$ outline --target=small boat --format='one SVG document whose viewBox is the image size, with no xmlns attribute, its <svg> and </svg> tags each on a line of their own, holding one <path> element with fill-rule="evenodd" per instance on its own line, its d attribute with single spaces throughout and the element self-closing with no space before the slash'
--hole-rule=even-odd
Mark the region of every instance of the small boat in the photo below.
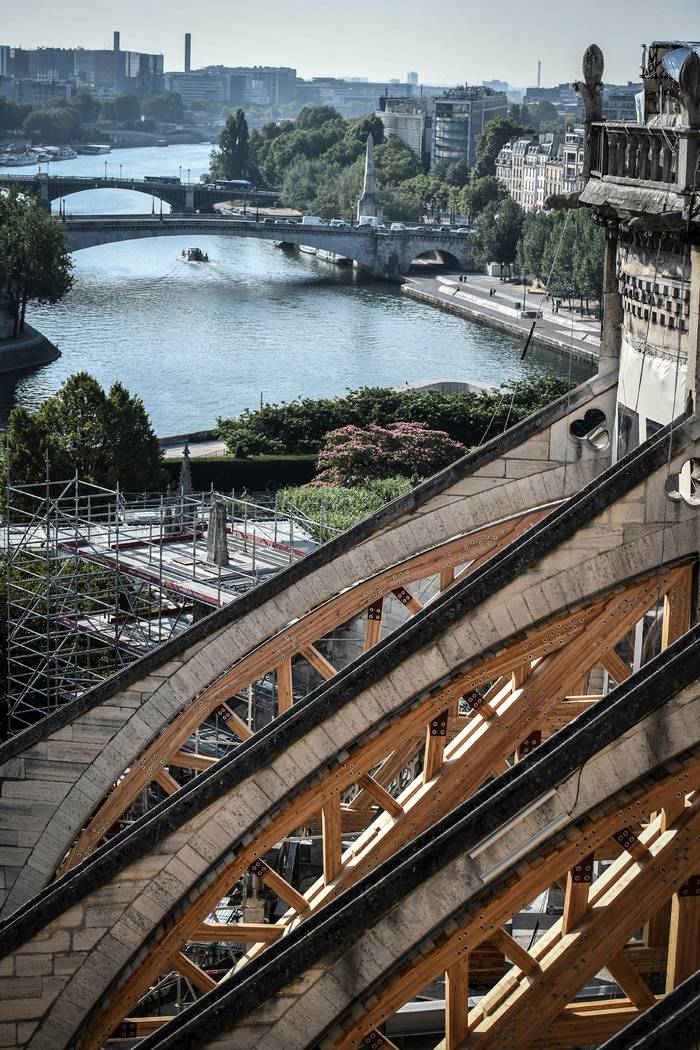
<svg viewBox="0 0 700 1050">
<path fill-rule="evenodd" d="M 317 249 L 316 254 L 318 259 L 341 266 L 347 266 L 351 264 L 352 260 L 335 252 L 324 249 Z"/>
<path fill-rule="evenodd" d="M 36 153 L 32 151 L 27 151 L 21 154 L 6 154 L 2 155 L 2 163 L 6 166 L 10 167 L 35 165 L 38 163 L 38 157 Z"/>
<path fill-rule="evenodd" d="M 78 152 L 83 155 L 99 155 L 111 153 L 111 145 L 98 143 L 96 144 L 85 144 L 79 147 Z"/>
<path fill-rule="evenodd" d="M 311 246 L 305 245 L 299 245 L 299 250 L 304 253 L 315 256 L 317 255 L 317 249 Z"/>
<path fill-rule="evenodd" d="M 167 140 L 165 139 L 158 139 L 155 144 L 156 147 L 167 147 L 169 144 Z"/>
<path fill-rule="evenodd" d="M 187 249 L 183 249 L 181 255 L 182 259 L 187 262 L 208 263 L 209 259 L 208 254 L 197 247 L 192 247 Z"/>
<path fill-rule="evenodd" d="M 40 155 L 40 160 L 45 161 L 49 161 L 52 163 L 59 161 L 67 160 L 76 158 L 78 155 L 75 150 L 69 147 L 57 147 L 47 146 L 41 148 Z"/>
</svg>

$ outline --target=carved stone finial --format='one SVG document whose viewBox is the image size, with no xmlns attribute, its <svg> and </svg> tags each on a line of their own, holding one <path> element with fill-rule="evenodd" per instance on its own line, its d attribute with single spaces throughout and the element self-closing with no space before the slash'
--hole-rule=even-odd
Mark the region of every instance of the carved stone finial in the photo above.
<svg viewBox="0 0 700 1050">
<path fill-rule="evenodd" d="M 694 51 L 690 51 L 683 63 L 679 72 L 678 78 L 681 102 L 685 111 L 684 116 L 687 126 L 696 127 L 700 126 L 700 56 Z"/>
<path fill-rule="evenodd" d="M 575 82 L 573 86 L 581 95 L 584 103 L 586 121 L 598 121 L 602 119 L 603 113 L 603 89 L 602 76 L 604 68 L 604 58 L 601 49 L 593 43 L 585 50 L 582 66 L 584 81 Z"/>
</svg>

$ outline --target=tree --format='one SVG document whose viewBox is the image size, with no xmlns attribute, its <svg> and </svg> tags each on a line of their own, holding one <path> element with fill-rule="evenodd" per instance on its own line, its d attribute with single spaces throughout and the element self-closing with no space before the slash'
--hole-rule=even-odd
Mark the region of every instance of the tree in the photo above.
<svg viewBox="0 0 700 1050">
<path fill-rule="evenodd" d="M 500 202 L 487 205 L 477 220 L 471 242 L 473 256 L 478 263 L 484 265 L 490 262 L 498 262 L 503 276 L 503 267 L 511 265 L 516 259 L 523 221 L 523 212 L 519 205 L 510 197 Z"/>
<path fill-rule="evenodd" d="M 307 106 L 302 109 L 299 114 L 296 121 L 296 126 L 297 130 L 312 130 L 320 128 L 325 124 L 332 121 L 343 121 L 340 114 L 332 105 L 322 105 L 318 106 Z"/>
<path fill-rule="evenodd" d="M 502 147 L 512 139 L 528 134 L 532 134 L 532 128 L 524 126 L 517 121 L 509 117 L 493 119 L 487 123 L 483 132 L 477 136 L 476 145 L 476 154 L 477 158 L 472 177 L 477 178 L 484 176 L 496 176 L 496 159 Z"/>
<path fill-rule="evenodd" d="M 461 192 L 460 203 L 462 211 L 473 221 L 484 209 L 489 204 L 499 202 L 507 197 L 507 190 L 501 181 L 494 176 L 482 176 L 474 179 L 466 184 Z"/>
<path fill-rule="evenodd" d="M 177 92 L 163 91 L 153 91 L 146 96 L 142 109 L 144 115 L 158 122 L 180 124 L 183 120 L 183 106 L 181 97 Z"/>
<path fill-rule="evenodd" d="M 57 393 L 46 400 L 35 414 L 19 406 L 11 411 L 6 442 L 13 483 L 23 485 L 41 482 L 45 477 L 47 454 L 50 480 L 70 479 L 77 473 L 82 480 L 109 487 L 119 484 L 122 491 L 142 491 L 162 488 L 165 478 L 161 465 L 162 454 L 141 400 L 129 394 L 121 384 L 114 384 L 107 396 L 98 382 L 87 373 L 77 373 L 69 378 Z"/>
<path fill-rule="evenodd" d="M 0 196 L 0 294 L 9 300 L 14 320 L 14 336 L 23 331 L 27 304 L 31 301 L 43 304 L 54 304 L 64 297 L 73 284 L 71 257 L 63 226 L 42 208 L 38 199 L 11 192 Z"/>
<path fill-rule="evenodd" d="M 328 433 L 319 455 L 318 465 L 321 472 L 317 479 L 320 484 L 355 485 L 371 480 L 399 477 L 426 477 L 447 466 L 466 453 L 465 446 L 451 439 L 446 432 L 427 429 L 422 423 L 398 422 L 385 427 L 374 424 L 364 427 L 349 425 Z"/>
<path fill-rule="evenodd" d="M 244 179 L 248 177 L 249 167 L 249 131 L 244 111 L 240 107 L 226 119 L 226 123 L 219 139 L 219 148 L 212 153 L 210 170 L 214 177 L 227 180 Z"/>
<path fill-rule="evenodd" d="M 548 271 L 545 270 L 547 247 L 556 221 L 554 213 L 535 212 L 524 217 L 523 226 L 518 252 L 520 262 L 527 275 L 545 285 Z"/>
<path fill-rule="evenodd" d="M 378 187 L 391 186 L 396 186 L 415 176 L 423 173 L 423 167 L 420 161 L 409 147 L 397 138 L 392 138 L 376 147 L 374 153 L 375 170 Z"/>
<path fill-rule="evenodd" d="M 101 107 L 100 102 L 96 99 L 85 89 L 80 89 L 73 97 L 70 104 L 73 109 L 77 111 L 79 118 L 82 123 L 91 123 L 97 120 L 100 114 Z"/>
<path fill-rule="evenodd" d="M 450 186 L 435 176 L 434 170 L 429 174 L 422 173 L 413 177 L 400 184 L 400 188 L 418 196 L 422 203 L 428 207 L 432 208 L 447 209 L 448 203 Z"/>
<path fill-rule="evenodd" d="M 0 95 L 0 131 L 15 132 L 20 131 L 23 127 L 24 122 L 27 117 L 32 111 L 33 107 L 28 103 L 17 103 Z"/>
<path fill-rule="evenodd" d="M 441 158 L 432 166 L 431 174 L 441 181 L 453 186 L 461 187 L 465 185 L 469 179 L 471 170 L 465 161 L 460 161 L 456 162 Z"/>
<path fill-rule="evenodd" d="M 124 92 L 114 98 L 113 102 L 115 117 L 118 122 L 138 121 L 141 115 L 141 107 L 137 97 L 128 92 Z"/>
<path fill-rule="evenodd" d="M 80 129 L 80 118 L 78 112 L 66 104 L 58 107 L 33 110 L 25 119 L 23 125 L 23 131 L 35 143 L 42 143 L 50 145 L 61 145 L 74 140 L 79 137 Z"/>
</svg>

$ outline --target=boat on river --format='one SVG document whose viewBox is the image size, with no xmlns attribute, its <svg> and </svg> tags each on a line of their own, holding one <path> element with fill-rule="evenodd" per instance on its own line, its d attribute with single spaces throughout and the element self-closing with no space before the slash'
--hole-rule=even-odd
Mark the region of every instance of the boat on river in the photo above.
<svg viewBox="0 0 700 1050">
<path fill-rule="evenodd" d="M 78 147 L 78 152 L 83 155 L 102 155 L 111 153 L 111 145 L 107 144 L 98 143 L 96 144 L 84 144 Z"/>
<path fill-rule="evenodd" d="M 208 254 L 198 247 L 190 247 L 190 248 L 182 250 L 181 257 L 185 262 L 205 263 L 209 262 Z"/>
<path fill-rule="evenodd" d="M 303 253 L 315 256 L 317 255 L 317 249 L 311 246 L 305 245 L 299 245 L 299 251 Z"/>
<path fill-rule="evenodd" d="M 352 261 L 351 259 L 335 252 L 325 249 L 317 249 L 315 253 L 317 258 L 323 261 L 331 263 L 340 266 L 349 266 Z"/>
<path fill-rule="evenodd" d="M 8 153 L 4 154 L 0 154 L 0 164 L 9 167 L 28 166 L 38 164 L 38 157 L 36 153 L 32 151 L 26 151 L 20 154 L 14 154 Z"/>
</svg>

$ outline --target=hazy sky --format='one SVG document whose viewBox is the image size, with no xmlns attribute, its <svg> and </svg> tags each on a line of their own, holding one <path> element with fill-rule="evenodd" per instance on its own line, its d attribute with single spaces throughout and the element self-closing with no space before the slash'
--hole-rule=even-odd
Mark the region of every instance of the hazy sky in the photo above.
<svg viewBox="0 0 700 1050">
<path fill-rule="evenodd" d="M 656 39 L 700 39 L 700 3 L 696 0 L 555 0 L 444 0 L 435 4 L 420 0 L 231 0 L 125 0 L 108 4 L 101 0 L 0 0 L 0 43 L 28 47 L 44 45 L 111 47 L 113 29 L 121 30 L 121 48 L 164 53 L 166 71 L 183 67 L 183 33 L 193 33 L 193 68 L 209 64 L 294 66 L 303 77 L 318 75 L 365 76 L 371 79 L 404 78 L 408 70 L 416 70 L 424 83 L 478 82 L 498 77 L 520 86 L 535 83 L 537 60 L 542 60 L 542 83 L 546 86 L 578 77 L 582 52 L 591 41 L 601 45 L 606 59 L 605 81 L 620 83 L 638 77 L 641 44 Z"/>
</svg>

